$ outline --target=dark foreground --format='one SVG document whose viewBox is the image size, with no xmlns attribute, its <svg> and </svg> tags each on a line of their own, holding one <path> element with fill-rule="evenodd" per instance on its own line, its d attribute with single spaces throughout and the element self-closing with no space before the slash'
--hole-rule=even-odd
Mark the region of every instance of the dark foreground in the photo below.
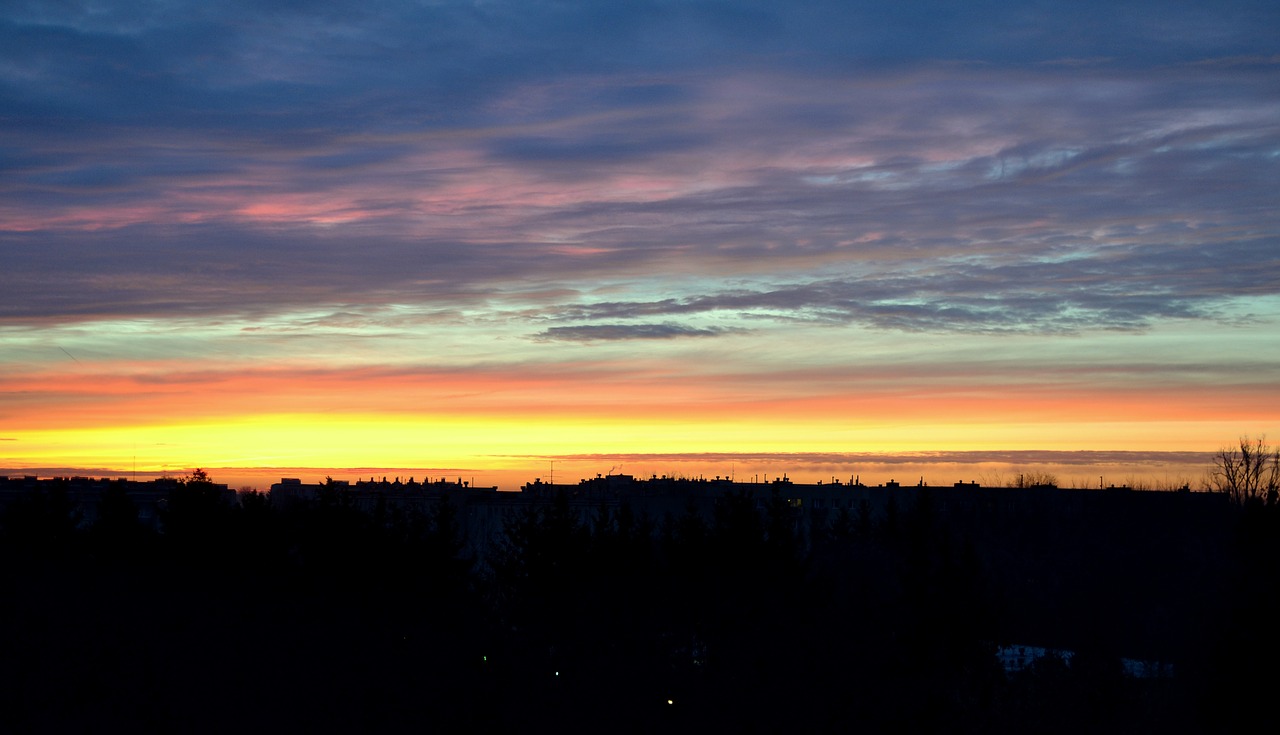
<svg viewBox="0 0 1280 735">
<path fill-rule="evenodd" d="M 0 519 L 0 715 L 6 732 L 224 731 L 351 732 L 1235 732 L 1274 718 L 1280 577 L 1280 510 L 1262 505 L 1230 508 L 1213 518 L 1120 513 L 1104 522 L 1030 514 L 994 524 L 957 520 L 922 501 L 875 518 L 844 511 L 802 536 L 785 501 L 729 497 L 705 514 L 638 519 L 624 507 L 583 516 L 563 501 L 548 501 L 511 521 L 505 541 L 481 560 L 463 558 L 454 509 L 446 501 L 427 514 L 364 513 L 337 492 L 281 512 L 257 494 L 234 506 L 199 482 L 188 482 L 168 500 L 162 534 L 142 527 L 124 494 L 104 501 L 95 525 L 83 529 L 58 493 L 42 491 L 6 508 Z M 1073 651 L 1069 662 L 1051 656 L 1022 671 L 1006 671 L 996 657 L 997 646 L 1014 643 Z M 1126 674 L 1121 658 L 1162 662 L 1169 675 L 1143 679 Z"/>
</svg>

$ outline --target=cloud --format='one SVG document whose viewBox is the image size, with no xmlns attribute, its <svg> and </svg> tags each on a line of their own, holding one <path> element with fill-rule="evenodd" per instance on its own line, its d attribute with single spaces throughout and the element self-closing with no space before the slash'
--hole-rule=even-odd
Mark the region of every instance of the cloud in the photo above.
<svg viewBox="0 0 1280 735">
<path fill-rule="evenodd" d="M 647 301 L 606 301 L 566 306 L 553 317 L 566 320 L 588 320 L 728 314 L 758 319 L 798 320 L 822 323 L 855 323 L 877 328 L 913 331 L 1010 332 L 1073 332 L 1092 329 L 1139 330 L 1163 319 L 1221 319 L 1223 305 L 1245 293 L 1274 293 L 1280 274 L 1280 259 L 1270 255 L 1278 245 L 1274 239 L 1221 243 L 1213 249 L 1166 247 L 1081 250 L 1061 261 L 1039 259 L 1005 265 L 969 261 L 932 263 L 927 266 L 908 261 L 896 270 L 860 277 L 785 284 L 766 289 L 728 289 L 703 295 Z M 1236 271 L 1226 263 L 1249 262 L 1250 268 Z"/>
<path fill-rule="evenodd" d="M 1273 156 L 1279 145 L 1274 64 L 1226 61 L 1270 57 L 1277 9 L 1241 2 L 1233 13 L 1169 7 L 1153 17 L 1100 2 L 1065 10 L 996 3 L 939 12 L 820 3 L 802 8 L 712 3 L 548 6 L 518 3 L 367 4 L 335 2 L 265 11 L 244 6 L 203 6 L 185 14 L 71 3 L 16 5 L 0 18 L 0 102 L 8 123 L 0 144 L 0 239 L 7 281 L 0 322 L 18 324 L 177 315 L 213 318 L 393 305 L 462 310 L 479 318 L 505 318 L 513 308 L 554 322 L 542 339 L 598 340 L 699 334 L 687 317 L 721 311 L 748 320 L 806 321 L 908 331 L 1041 332 L 1146 328 L 1162 319 L 1221 319 L 1226 303 L 1280 292 Z M 511 300 L 516 289 L 581 292 L 622 283 L 632 297 Z"/>
<path fill-rule="evenodd" d="M 734 462 L 745 463 L 765 463 L 802 467 L 814 465 L 856 467 L 869 464 L 898 465 L 961 464 L 999 463 L 1024 466 L 1049 464 L 1067 466 L 1092 467 L 1107 465 L 1147 466 L 1152 465 L 1208 465 L 1213 456 L 1213 452 L 1169 451 L 1065 451 L 1043 450 L 983 450 L 979 451 L 900 452 L 769 452 L 629 453 L 562 454 L 549 457 L 542 455 L 497 455 L 505 457 L 534 458 L 574 461 L 637 463 L 688 463 L 706 465 Z"/>
<path fill-rule="evenodd" d="M 538 334 L 537 338 L 545 340 L 557 340 L 581 342 L 608 341 L 643 339 L 671 339 L 683 337 L 702 337 L 717 336 L 730 331 L 720 328 L 695 328 L 668 322 L 657 324 L 611 324 L 551 327 Z"/>
</svg>

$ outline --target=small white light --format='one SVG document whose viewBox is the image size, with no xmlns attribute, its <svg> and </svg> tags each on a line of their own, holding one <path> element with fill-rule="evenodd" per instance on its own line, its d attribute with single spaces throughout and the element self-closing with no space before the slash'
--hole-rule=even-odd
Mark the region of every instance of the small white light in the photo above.
<svg viewBox="0 0 1280 735">
<path fill-rule="evenodd" d="M 559 676 L 559 672 L 557 670 L 555 673 L 555 676 Z"/>
<path fill-rule="evenodd" d="M 667 702 L 670 706 L 671 705 L 673 704 L 673 700 L 669 699 L 668 698 Z"/>
</svg>

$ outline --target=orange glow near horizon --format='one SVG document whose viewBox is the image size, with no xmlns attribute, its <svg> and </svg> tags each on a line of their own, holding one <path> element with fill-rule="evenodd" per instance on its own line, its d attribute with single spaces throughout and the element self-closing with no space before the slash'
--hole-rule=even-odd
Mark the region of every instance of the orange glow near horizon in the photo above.
<svg viewBox="0 0 1280 735">
<path fill-rule="evenodd" d="M 505 331 L 486 318 L 476 330 L 451 337 L 398 326 L 404 315 L 389 307 L 373 341 L 356 339 L 334 326 L 302 343 L 287 336 L 306 331 L 328 313 L 206 325 L 189 339 L 181 325 L 121 321 L 89 330 L 79 326 L 30 342 L 13 341 L 28 357 L 0 364 L 0 468 L 174 474 L 204 466 L 261 487 L 278 468 L 309 468 L 301 474 L 342 474 L 342 468 L 403 468 L 468 476 L 509 489 L 540 475 L 554 459 L 568 481 L 606 471 L 628 456 L 629 470 L 642 474 L 791 473 L 798 478 L 845 477 L 850 461 L 813 459 L 822 455 L 882 455 L 881 480 L 900 474 L 895 458 L 933 453 L 1071 452 L 1210 453 L 1242 434 L 1275 434 L 1280 388 L 1264 369 L 1183 368 L 1157 351 L 1129 363 L 1114 358 L 1122 338 L 1106 335 L 1079 344 L 1106 358 L 1085 360 L 1073 353 L 1037 354 L 1044 341 L 994 338 L 983 344 L 978 337 L 936 338 L 928 345 L 872 334 L 854 350 L 828 350 L 829 331 L 778 330 L 769 350 L 754 349 L 762 337 L 726 334 L 709 341 L 653 341 L 642 345 L 556 343 Z M 136 341 L 152 359 L 132 359 L 112 352 L 114 340 Z M 928 462 L 915 471 L 934 480 L 964 479 L 980 456 L 934 479 Z M 1146 464 L 1133 473 L 1183 476 L 1187 470 Z M 1067 471 L 1096 483 L 1096 472 L 1066 465 Z"/>
<path fill-rule="evenodd" d="M 614 457 L 669 458 L 631 461 L 628 470 L 643 474 L 792 473 L 797 479 L 843 477 L 850 464 L 810 459 L 819 455 L 884 455 L 882 470 L 865 469 L 869 480 L 900 475 L 892 456 L 964 452 L 1211 452 L 1243 433 L 1264 434 L 1273 426 L 1277 386 L 1244 381 L 1207 384 L 1143 380 L 1140 373 L 1029 369 L 1013 364 L 969 371 L 964 365 L 777 366 L 670 358 L 656 354 L 632 360 L 609 359 L 427 366 L 416 364 L 351 365 L 314 363 L 70 361 L 58 368 L 27 372 L 12 364 L 4 376 L 5 400 L 0 418 L 0 466 L 15 472 L 29 468 L 83 468 L 123 475 L 132 472 L 179 474 L 194 467 L 216 468 L 234 484 L 269 485 L 276 468 L 312 468 L 301 473 L 342 476 L 345 468 L 413 468 L 420 476 L 437 471 L 511 489 L 542 475 L 555 459 L 566 482 L 612 469 Z M 937 481 L 967 479 L 974 467 L 961 464 L 935 479 L 936 464 L 914 470 Z M 1195 468 L 1133 467 L 1134 474 L 1183 477 Z M 1096 483 L 1095 471 L 1065 466 L 1062 471 Z M 1116 466 L 1107 473 L 1120 476 L 1131 470 Z M 998 462 L 987 471 L 1014 471 Z"/>
<path fill-rule="evenodd" d="M 605 365 L 481 370 L 329 369 L 308 371 L 286 368 L 153 372 L 54 372 L 6 375 L 6 426 L 47 431 L 99 428 L 103 430 L 153 422 L 157 416 L 182 416 L 185 422 L 232 419 L 260 414 L 379 415 L 393 422 L 418 416 L 473 417 L 495 425 L 622 421 L 627 423 L 786 426 L 796 423 L 817 427 L 852 425 L 887 429 L 901 422 L 933 435 L 937 426 L 1032 425 L 1064 421 L 1064 429 L 1077 425 L 1181 423 L 1246 425 L 1270 420 L 1273 412 L 1265 398 L 1276 392 L 1274 386 L 1250 384 L 1202 386 L 1095 386 L 1061 383 L 991 385 L 956 375 L 912 380 L 865 373 L 846 378 L 785 373 L 664 375 L 660 372 Z"/>
<path fill-rule="evenodd" d="M 483 416 L 289 413 L 250 415 L 203 421 L 142 423 L 120 426 L 70 427 L 14 432 L 3 445 L 29 467 L 60 466 L 171 473 L 196 466 L 246 469 L 266 467 L 380 467 L 469 468 L 473 471 L 499 472 L 541 467 L 542 459 L 570 455 L 678 455 L 686 452 L 754 455 L 861 452 L 892 454 L 926 451 L 1042 450 L 1073 451 L 1105 447 L 1135 451 L 1211 451 L 1240 426 L 1233 420 L 1182 422 L 1103 421 L 1063 425 L 1053 420 L 1008 422 L 990 417 L 932 423 L 893 421 L 887 416 L 857 419 L 832 414 L 824 418 L 777 413 L 749 422 L 733 417 L 661 416 L 549 416 L 538 420 L 527 415 Z"/>
</svg>

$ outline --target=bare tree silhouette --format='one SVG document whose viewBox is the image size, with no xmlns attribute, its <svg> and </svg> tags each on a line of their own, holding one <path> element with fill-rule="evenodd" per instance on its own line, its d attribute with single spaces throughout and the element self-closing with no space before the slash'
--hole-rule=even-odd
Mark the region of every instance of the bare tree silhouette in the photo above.
<svg viewBox="0 0 1280 735">
<path fill-rule="evenodd" d="M 1211 490 L 1228 494 L 1234 504 L 1242 505 L 1259 502 L 1274 507 L 1280 498 L 1280 450 L 1269 446 L 1264 437 L 1252 438 L 1246 435 L 1239 438 L 1238 446 L 1223 447 L 1215 454 L 1208 480 Z"/>
</svg>

